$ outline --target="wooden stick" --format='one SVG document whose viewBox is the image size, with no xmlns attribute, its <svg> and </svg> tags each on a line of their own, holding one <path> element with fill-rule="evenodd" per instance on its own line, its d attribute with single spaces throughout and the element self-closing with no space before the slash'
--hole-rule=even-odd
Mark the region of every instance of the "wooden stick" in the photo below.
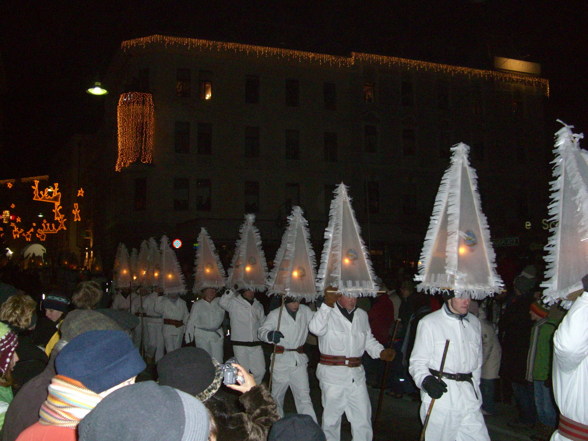
<svg viewBox="0 0 588 441">
<path fill-rule="evenodd" d="M 373 425 L 376 427 L 380 416 L 382 406 L 383 398 L 391 365 L 391 362 L 386 361 L 382 378 L 380 384 L 380 390 L 378 398 L 378 402 L 377 406 Z M 394 326 L 393 334 L 390 339 L 388 347 L 393 347 L 400 321 L 400 319 L 396 319 Z"/>
<path fill-rule="evenodd" d="M 426 429 L 428 424 L 431 412 L 433 408 L 435 402 L 435 398 L 433 398 L 430 403 L 427 412 L 423 425 L 423 428 L 420 435 L 419 441 L 423 441 L 425 436 Z M 450 341 L 450 340 L 446 339 L 445 346 L 439 371 L 439 378 L 440 380 L 443 371 L 446 358 Z"/>
<path fill-rule="evenodd" d="M 273 373 L 275 362 L 276 350 L 277 346 L 274 342 L 273 346 L 273 350 L 271 358 L 270 369 L 270 375 L 268 383 L 268 388 L 271 394 L 271 392 Z M 278 317 L 277 329 L 274 331 L 279 331 L 281 322 L 281 318 L 285 303 L 285 299 L 286 295 L 282 293 L 281 298 L 282 296 L 281 302 L 280 309 Z"/>
</svg>

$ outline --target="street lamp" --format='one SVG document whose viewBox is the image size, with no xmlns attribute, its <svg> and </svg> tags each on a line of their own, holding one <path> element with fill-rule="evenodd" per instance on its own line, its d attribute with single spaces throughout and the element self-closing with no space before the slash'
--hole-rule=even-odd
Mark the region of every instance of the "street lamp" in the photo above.
<svg viewBox="0 0 588 441">
<path fill-rule="evenodd" d="M 102 96 L 108 94 L 108 92 L 102 85 L 100 81 L 95 81 L 93 86 L 87 89 L 86 92 L 89 94 L 96 96 Z"/>
</svg>

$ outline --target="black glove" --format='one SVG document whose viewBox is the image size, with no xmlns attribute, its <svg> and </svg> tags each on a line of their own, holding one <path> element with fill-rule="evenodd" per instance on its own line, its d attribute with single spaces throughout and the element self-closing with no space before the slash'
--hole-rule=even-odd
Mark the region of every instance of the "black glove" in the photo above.
<svg viewBox="0 0 588 441">
<path fill-rule="evenodd" d="M 447 391 L 447 387 L 446 383 L 442 380 L 432 375 L 428 375 L 422 382 L 422 387 L 427 393 L 431 398 L 438 399 Z"/>
<path fill-rule="evenodd" d="M 277 344 L 280 342 L 281 338 L 284 338 L 284 334 L 279 331 L 272 331 L 268 332 L 268 340 L 273 343 Z"/>
<path fill-rule="evenodd" d="M 588 291 L 588 274 L 586 274 L 582 279 L 583 290 L 586 291 Z"/>
</svg>

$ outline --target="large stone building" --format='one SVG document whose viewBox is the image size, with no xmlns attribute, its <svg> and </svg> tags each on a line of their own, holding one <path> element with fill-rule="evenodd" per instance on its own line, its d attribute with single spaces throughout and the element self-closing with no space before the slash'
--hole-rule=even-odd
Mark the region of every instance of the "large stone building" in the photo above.
<svg viewBox="0 0 588 441">
<path fill-rule="evenodd" d="M 376 266 L 390 266 L 393 261 L 417 259 L 443 172 L 449 163 L 450 146 L 461 141 L 471 146 L 471 162 L 478 172 L 482 201 L 494 239 L 526 238 L 525 221 L 539 226 L 546 210 L 550 136 L 544 132 L 544 102 L 549 93 L 548 81 L 532 73 L 516 72 L 536 65 L 483 70 L 361 53 L 340 56 L 220 42 L 155 35 L 123 42 L 106 81 L 111 90 L 105 106 L 102 159 L 95 164 L 101 170 L 94 197 L 99 199 L 93 235 L 96 247 L 102 248 L 106 263 L 119 240 L 136 247 L 142 239 L 163 234 L 183 239 L 192 260 L 191 246 L 201 227 L 206 227 L 221 249 L 230 254 L 245 213 L 255 212 L 268 258 L 272 258 L 280 240 L 291 205 L 301 205 L 308 220 L 316 253 L 320 252 L 334 185 L 343 182 L 348 185 L 364 239 L 372 251 Z"/>
</svg>

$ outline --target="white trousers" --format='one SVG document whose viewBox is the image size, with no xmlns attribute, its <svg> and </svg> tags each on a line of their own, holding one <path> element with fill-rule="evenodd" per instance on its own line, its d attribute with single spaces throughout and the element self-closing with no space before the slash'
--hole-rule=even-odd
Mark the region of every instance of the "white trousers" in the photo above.
<svg viewBox="0 0 588 441">
<path fill-rule="evenodd" d="M 185 326 L 177 327 L 173 325 L 169 325 L 163 324 L 163 335 L 165 350 L 166 354 L 170 352 L 181 347 L 183 339 Z"/>
<path fill-rule="evenodd" d="M 155 362 L 159 361 L 164 355 L 164 342 L 162 330 L 163 323 L 161 318 L 144 318 L 145 322 L 144 324 L 145 328 L 144 345 L 145 353 L 147 357 L 153 358 Z"/>
<path fill-rule="evenodd" d="M 239 364 L 247 370 L 251 372 L 257 384 L 261 384 L 266 371 L 266 365 L 263 350 L 261 346 L 243 346 L 233 345 L 233 352 Z"/>
<path fill-rule="evenodd" d="M 272 389 L 271 393 L 278 406 L 279 413 L 283 418 L 283 403 L 288 387 L 291 389 L 295 403 L 297 413 L 309 415 L 317 422 L 316 416 L 310 396 L 310 392 L 307 368 L 307 363 L 303 363 L 297 366 L 286 366 L 280 363 L 279 359 L 282 354 L 275 354 L 276 360 L 274 364 L 272 382 Z"/>
<path fill-rule="evenodd" d="M 340 437 L 341 419 L 344 412 L 351 425 L 352 441 L 371 441 L 373 436 L 371 421 L 371 405 L 365 381 L 359 380 L 347 385 L 328 383 L 324 381 L 320 381 L 323 408 L 322 423 L 322 428 L 326 436 L 327 441 L 339 441 Z"/>
<path fill-rule="evenodd" d="M 480 409 L 467 411 L 458 409 L 450 409 L 441 407 L 433 406 L 429 419 L 425 434 L 425 441 L 490 441 L 490 439 L 483 416 Z M 424 421 L 429 406 L 429 402 L 421 404 L 420 411 L 421 422 Z"/>
<path fill-rule="evenodd" d="M 223 346 L 224 338 L 216 332 L 202 330 L 196 329 L 194 333 L 194 338 L 195 346 L 199 348 L 203 349 L 213 358 L 217 361 L 222 364 L 224 362 L 223 353 Z M 221 331 L 217 331 L 222 333 L 222 328 Z"/>
</svg>

